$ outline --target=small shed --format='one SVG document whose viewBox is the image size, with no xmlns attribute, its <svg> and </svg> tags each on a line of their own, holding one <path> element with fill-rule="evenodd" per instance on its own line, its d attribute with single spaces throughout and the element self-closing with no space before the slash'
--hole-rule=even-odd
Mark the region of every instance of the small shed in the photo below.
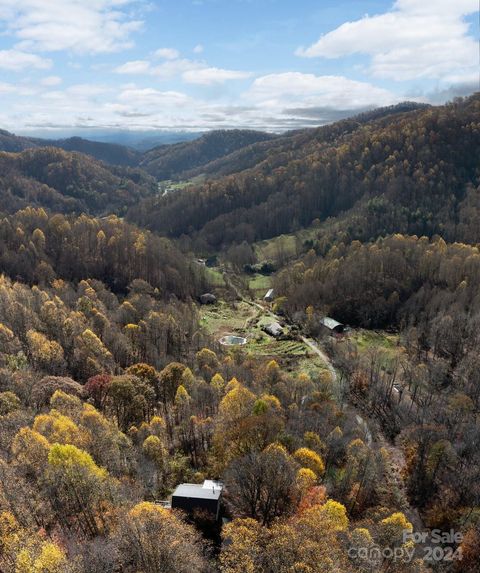
<svg viewBox="0 0 480 573">
<path fill-rule="evenodd" d="M 271 336 L 275 338 L 278 338 L 284 334 L 284 330 L 281 325 L 277 322 L 271 322 L 273 323 L 266 324 L 263 328 L 264 331 Z"/>
<path fill-rule="evenodd" d="M 221 500 L 223 489 L 223 483 L 215 480 L 206 480 L 201 484 L 192 484 L 186 483 L 178 485 L 172 496 L 172 509 L 180 509 L 191 515 L 196 510 L 203 510 L 215 516 L 215 519 L 218 520 L 220 516 Z"/>
<path fill-rule="evenodd" d="M 325 317 L 321 320 L 321 324 L 333 335 L 338 335 L 343 334 L 345 330 L 345 326 L 341 323 L 330 317 Z"/>
<path fill-rule="evenodd" d="M 269 289 L 265 295 L 264 297 L 264 301 L 269 303 L 273 301 L 274 299 L 274 289 Z"/>
<path fill-rule="evenodd" d="M 200 296 L 200 303 L 204 305 L 215 304 L 217 300 L 216 296 L 211 293 L 205 293 Z"/>
</svg>

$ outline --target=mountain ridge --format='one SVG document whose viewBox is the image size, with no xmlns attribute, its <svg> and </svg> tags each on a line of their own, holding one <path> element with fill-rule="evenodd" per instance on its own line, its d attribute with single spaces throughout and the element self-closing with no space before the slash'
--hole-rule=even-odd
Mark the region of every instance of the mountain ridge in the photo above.
<svg viewBox="0 0 480 573">
<path fill-rule="evenodd" d="M 268 144 L 260 144 L 261 154 L 253 154 L 254 166 L 159 198 L 151 198 L 131 208 L 129 215 L 133 221 L 169 236 L 194 235 L 215 249 L 231 243 L 250 242 L 269 238 L 307 226 L 315 219 L 324 220 L 352 210 L 352 216 L 362 220 L 361 225 L 353 218 L 346 226 L 365 227 L 352 233 L 353 238 L 364 239 L 397 231 L 430 235 L 447 231 L 454 241 L 459 233 L 451 227 L 458 218 L 458 210 L 466 210 L 467 188 L 478 186 L 480 99 L 479 94 L 439 107 L 425 107 L 370 119 L 346 120 L 311 131 L 283 137 Z M 253 152 L 251 146 L 239 154 Z"/>
<path fill-rule="evenodd" d="M 112 213 L 121 214 L 130 206 L 141 199 L 156 192 L 157 188 L 155 180 L 142 171 L 122 166 L 111 166 L 82 153 L 65 151 L 54 147 L 28 148 L 18 153 L 0 152 L 0 211 L 12 213 L 27 206 L 42 207 L 62 213 L 87 213 L 101 215 Z"/>
</svg>

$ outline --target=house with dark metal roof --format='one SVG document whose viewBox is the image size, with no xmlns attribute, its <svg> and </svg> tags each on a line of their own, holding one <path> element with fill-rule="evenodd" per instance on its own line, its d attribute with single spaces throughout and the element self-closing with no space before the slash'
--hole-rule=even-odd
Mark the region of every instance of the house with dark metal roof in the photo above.
<svg viewBox="0 0 480 573">
<path fill-rule="evenodd" d="M 206 480 L 201 484 L 192 484 L 186 483 L 178 485 L 172 496 L 172 500 L 171 505 L 172 509 L 180 509 L 191 515 L 195 511 L 202 510 L 214 515 L 217 521 L 220 516 L 221 501 L 223 489 L 223 483 L 215 480 Z"/>
<path fill-rule="evenodd" d="M 344 333 L 345 329 L 345 325 L 339 322 L 332 318 L 328 317 L 324 317 L 320 322 L 332 335 L 339 335 Z"/>
</svg>

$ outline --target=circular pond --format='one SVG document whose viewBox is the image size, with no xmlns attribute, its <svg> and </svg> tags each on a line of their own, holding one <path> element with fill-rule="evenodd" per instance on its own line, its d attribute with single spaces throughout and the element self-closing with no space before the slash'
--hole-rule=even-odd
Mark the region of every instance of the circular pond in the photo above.
<svg viewBox="0 0 480 573">
<path fill-rule="evenodd" d="M 223 345 L 229 346 L 238 345 L 242 345 L 246 344 L 247 340 L 246 338 L 238 336 L 232 335 L 228 335 L 223 337 L 218 341 Z"/>
</svg>

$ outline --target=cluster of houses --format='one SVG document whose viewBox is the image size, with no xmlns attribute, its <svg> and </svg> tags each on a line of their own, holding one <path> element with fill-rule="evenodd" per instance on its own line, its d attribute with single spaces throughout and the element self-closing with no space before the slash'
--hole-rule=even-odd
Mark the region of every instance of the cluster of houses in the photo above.
<svg viewBox="0 0 480 573">
<path fill-rule="evenodd" d="M 327 333 L 337 338 L 341 338 L 348 328 L 345 325 L 330 317 L 325 317 L 320 320 L 322 326 Z M 269 335 L 275 338 L 280 338 L 286 333 L 280 322 L 274 321 L 263 326 L 262 329 Z M 202 305 L 209 305 L 217 303 L 217 297 L 211 293 L 205 293 L 200 296 L 200 301 Z M 275 296 L 274 289 L 270 288 L 263 297 L 263 301 L 268 304 L 273 303 Z"/>
</svg>

